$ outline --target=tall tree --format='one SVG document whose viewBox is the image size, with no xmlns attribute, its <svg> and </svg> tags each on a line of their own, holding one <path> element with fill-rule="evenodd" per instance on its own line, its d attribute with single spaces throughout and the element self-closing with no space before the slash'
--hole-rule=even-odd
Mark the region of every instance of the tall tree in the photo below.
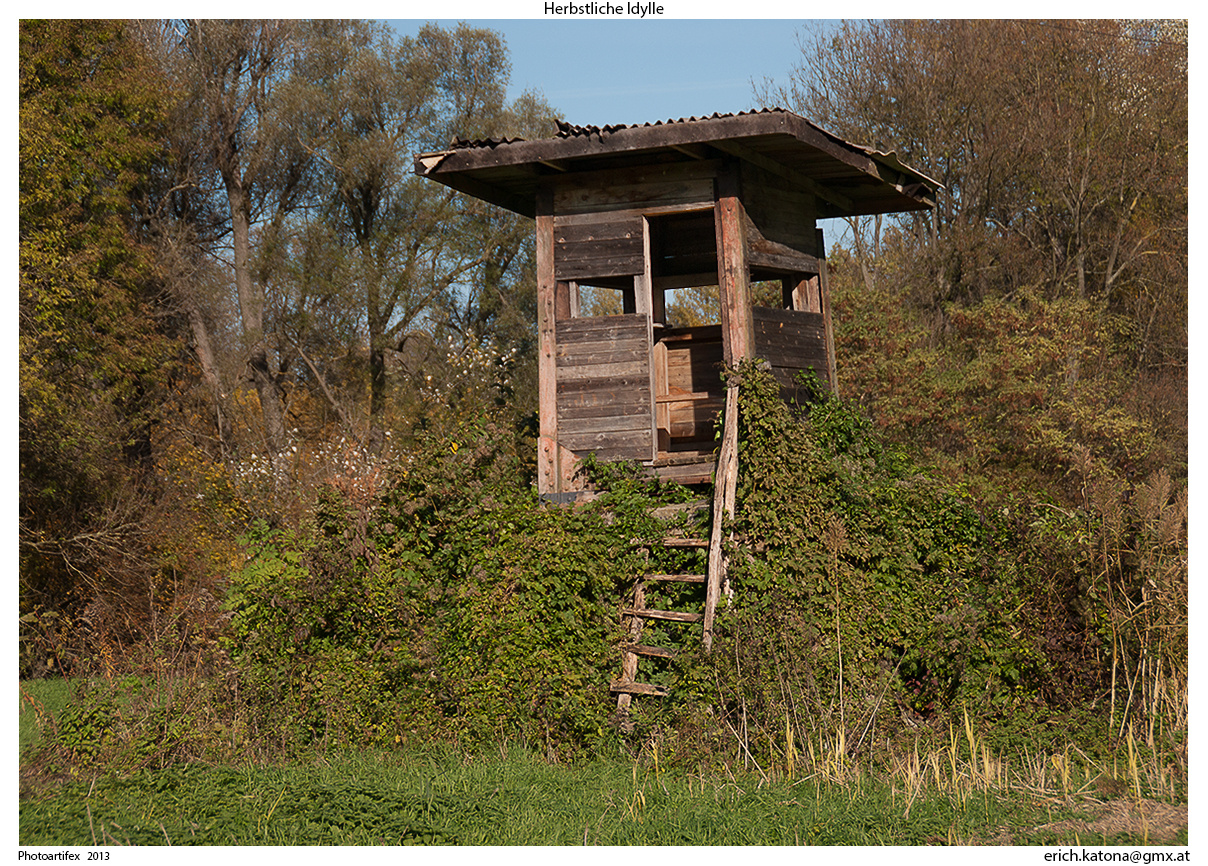
<svg viewBox="0 0 1208 866">
<path fill-rule="evenodd" d="M 332 22 L 319 27 L 302 69 L 287 90 L 294 126 L 304 147 L 322 164 L 328 194 L 326 208 L 318 214 L 334 228 L 334 237 L 349 254 L 356 294 L 367 333 L 370 427 L 377 428 L 387 403 L 387 355 L 400 349 L 410 332 L 450 326 L 464 334 L 499 326 L 515 306 L 510 285 L 520 271 L 530 230 L 523 220 L 414 177 L 411 163 L 415 152 L 446 147 L 453 139 L 542 134 L 550 127 L 548 106 L 530 94 L 508 107 L 505 100 L 509 66 L 505 44 L 496 32 L 461 25 L 452 31 L 428 24 L 414 37 L 397 38 L 386 28 L 369 24 Z"/>
<path fill-rule="evenodd" d="M 1031 264 L 1043 265 L 1047 290 L 1115 297 L 1145 266 L 1157 243 L 1185 243 L 1187 117 L 1186 29 L 1111 21 L 886 21 L 850 22 L 802 36 L 802 55 L 786 87 L 765 86 L 761 99 L 786 102 L 844 136 L 886 150 L 897 150 L 905 160 L 945 184 L 936 212 L 899 221 L 931 252 L 935 276 L 933 304 L 1005 294 L 1031 279 Z M 878 251 L 859 247 L 866 260 Z"/>
<path fill-rule="evenodd" d="M 802 35 L 802 54 L 786 87 L 764 86 L 759 99 L 790 105 L 847 138 L 889 151 L 945 184 L 936 211 L 890 219 L 879 238 L 867 231 L 853 249 L 866 296 L 838 294 L 837 301 L 856 322 L 840 323 L 838 339 L 864 355 L 860 386 L 900 430 L 916 429 L 917 441 L 964 453 L 976 467 L 1028 462 L 1057 487 L 1082 448 L 1123 474 L 1143 464 L 1178 466 L 1185 458 L 1187 259 L 1187 30 L 1177 22 L 971 20 L 851 21 Z"/>
<path fill-rule="evenodd" d="M 19 328 L 20 532 L 23 604 L 56 606 L 87 602 L 115 572 L 142 561 L 146 531 L 139 480 L 146 475 L 150 432 L 162 394 L 163 372 L 177 349 L 158 327 L 154 276 L 147 250 L 135 238 L 130 218 L 138 192 L 162 146 L 164 105 L 146 58 L 120 22 L 25 21 L 20 24 L 19 61 Z"/>
<path fill-rule="evenodd" d="M 240 20 L 191 20 L 170 31 L 164 48 L 165 74 L 185 100 L 176 123 L 177 153 L 192 153 L 190 168 L 195 193 L 220 192 L 220 206 L 207 209 L 210 215 L 220 214 L 230 248 L 222 253 L 234 283 L 243 341 L 244 371 L 258 393 L 265 445 L 273 457 L 282 454 L 287 440 L 282 385 L 293 358 L 288 349 L 273 342 L 267 317 L 265 287 L 281 257 L 274 255 L 290 217 L 309 202 L 313 178 L 312 161 L 285 120 L 277 91 L 303 60 L 308 25 L 290 21 Z M 207 184 L 207 173 L 219 182 L 217 190 Z"/>
</svg>

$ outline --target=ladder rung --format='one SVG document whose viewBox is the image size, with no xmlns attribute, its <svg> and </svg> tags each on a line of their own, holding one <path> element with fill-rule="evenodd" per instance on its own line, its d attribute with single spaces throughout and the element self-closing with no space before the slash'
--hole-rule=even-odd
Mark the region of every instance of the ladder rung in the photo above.
<svg viewBox="0 0 1208 866">
<path fill-rule="evenodd" d="M 653 509 L 649 514 L 658 519 L 668 519 L 687 512 L 701 511 L 707 509 L 710 505 L 710 501 L 706 499 L 702 499 L 694 501 L 663 506 Z"/>
<path fill-rule="evenodd" d="M 624 693 L 634 695 L 667 696 L 670 690 L 667 687 L 649 684 L 633 682 L 615 682 L 610 685 L 610 691 L 616 693 Z"/>
<path fill-rule="evenodd" d="M 698 622 L 704 617 L 700 614 L 676 611 L 626 608 L 622 610 L 623 614 L 645 618 L 691 623 Z"/>
<path fill-rule="evenodd" d="M 707 583 L 707 575 L 699 574 L 647 574 L 643 576 L 643 580 L 677 582 L 700 583 Z"/>
<path fill-rule="evenodd" d="M 624 651 L 632 654 L 655 658 L 674 659 L 676 655 L 675 651 L 661 647 L 637 644 L 629 644 L 622 647 Z"/>
<path fill-rule="evenodd" d="M 710 544 L 709 540 L 705 539 L 686 538 L 676 537 L 667 537 L 662 540 L 662 544 L 667 547 L 700 548 L 708 548 Z"/>
</svg>

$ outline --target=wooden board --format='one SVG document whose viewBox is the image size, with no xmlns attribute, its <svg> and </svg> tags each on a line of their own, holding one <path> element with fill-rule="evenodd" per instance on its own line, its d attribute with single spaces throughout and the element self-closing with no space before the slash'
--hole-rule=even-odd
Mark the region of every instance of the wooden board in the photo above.
<svg viewBox="0 0 1208 866">
<path fill-rule="evenodd" d="M 670 405 L 669 418 L 669 430 L 672 440 L 679 442 L 689 441 L 702 442 L 712 442 L 718 414 L 724 403 L 724 398 L 719 395 L 716 399 L 705 402 L 699 401 L 688 403 L 674 403 Z"/>
<path fill-rule="evenodd" d="M 652 277 L 665 286 L 668 278 L 679 275 L 709 274 L 708 283 L 715 283 L 717 267 L 715 226 L 712 210 L 681 214 L 655 215 L 648 217 L 651 243 L 651 257 Z"/>
<path fill-rule="evenodd" d="M 720 375 L 723 358 L 723 349 L 720 339 L 714 342 L 703 341 L 678 343 L 663 343 L 666 347 L 667 383 L 668 393 L 685 392 L 706 392 L 721 395 L 723 391 Z"/>
<path fill-rule="evenodd" d="M 556 359 L 555 330 L 557 285 L 554 277 L 553 236 L 554 225 L 552 192 L 546 188 L 538 192 L 536 200 L 537 209 L 535 243 L 538 319 L 538 369 L 539 391 L 538 405 L 539 427 L 537 473 L 539 493 L 561 493 L 563 477 L 560 471 L 556 427 L 556 402 L 555 381 Z"/>
<path fill-rule="evenodd" d="M 820 352 L 825 358 L 825 320 L 821 314 L 790 310 L 782 310 L 763 307 L 753 307 L 752 312 L 754 336 L 757 347 L 772 354 L 758 354 L 774 362 L 779 356 L 807 355 L 812 356 Z"/>
<path fill-rule="evenodd" d="M 782 245 L 786 252 L 792 250 L 812 258 L 816 256 L 815 226 L 816 210 L 815 197 L 812 190 L 796 187 L 782 176 L 777 176 L 759 166 L 744 162 L 742 166 L 742 183 L 747 213 L 753 224 L 748 230 L 748 236 L 753 248 L 757 246 L 753 238 L 775 245 Z"/>
<path fill-rule="evenodd" d="M 818 313 L 757 307 L 752 309 L 755 340 L 755 354 L 769 362 L 773 375 L 781 385 L 782 395 L 786 400 L 797 400 L 797 374 L 804 369 L 813 369 L 822 383 L 829 387 L 831 382 L 826 339 L 825 317 Z"/>
<path fill-rule="evenodd" d="M 554 212 L 560 216 L 626 210 L 647 212 L 663 208 L 679 208 L 711 205 L 713 198 L 712 178 L 718 166 L 714 161 L 696 162 L 579 173 L 558 179 L 554 202 Z"/>
<path fill-rule="evenodd" d="M 683 484 L 698 484 L 707 483 L 712 480 L 715 466 L 712 456 L 708 456 L 703 460 L 691 463 L 668 465 L 657 465 L 651 469 L 651 474 L 662 480 Z"/>
<path fill-rule="evenodd" d="M 600 212 L 610 210 L 633 209 L 644 211 L 652 211 L 660 207 L 669 209 L 698 206 L 712 202 L 712 184 L 710 180 L 691 180 L 693 181 L 640 184 L 609 183 L 599 187 L 578 186 L 560 189 L 555 204 L 557 212 L 561 214 Z"/>
<path fill-rule="evenodd" d="M 750 311 L 749 288 L 749 268 L 746 256 L 746 247 L 744 209 L 739 193 L 740 186 L 737 167 L 720 173 L 716 181 L 715 229 L 717 240 L 720 306 L 725 362 L 736 365 L 740 360 L 750 357 L 753 351 L 753 338 Z"/>
<path fill-rule="evenodd" d="M 622 339 L 635 334 L 644 333 L 646 329 L 645 321 L 641 317 L 629 316 L 597 316 L 580 318 L 558 322 L 558 332 L 569 341 L 574 341 L 579 339 L 608 340 Z"/>
<path fill-rule="evenodd" d="M 556 324 L 557 401 L 558 407 L 558 444 L 576 454 L 595 453 L 601 459 L 651 459 L 654 449 L 652 419 L 653 404 L 650 375 L 649 322 L 645 315 L 594 317 L 561 321 Z"/>
<path fill-rule="evenodd" d="M 554 258 L 556 275 L 559 280 L 575 280 L 640 274 L 644 266 L 643 222 L 640 212 L 626 211 L 619 214 L 609 213 L 591 214 L 592 219 L 571 221 L 555 218 L 554 241 Z"/>
<path fill-rule="evenodd" d="M 610 691 L 614 693 L 622 694 L 646 696 L 667 696 L 670 692 L 667 687 L 649 684 L 634 682 L 617 681 L 610 685 Z"/>
</svg>

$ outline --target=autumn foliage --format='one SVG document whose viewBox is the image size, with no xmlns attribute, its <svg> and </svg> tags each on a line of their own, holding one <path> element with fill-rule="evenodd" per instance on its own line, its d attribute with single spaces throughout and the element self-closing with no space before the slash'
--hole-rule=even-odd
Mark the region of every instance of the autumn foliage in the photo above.
<svg viewBox="0 0 1208 866">
<path fill-rule="evenodd" d="M 521 736 L 563 755 L 607 740 L 615 612 L 647 506 L 684 492 L 651 488 L 615 469 L 599 476 L 604 502 L 583 511 L 546 509 L 531 491 L 536 445 L 532 226 L 411 174 L 411 154 L 461 137 L 546 136 L 553 109 L 534 93 L 507 100 L 507 51 L 500 34 L 463 25 L 402 38 L 371 22 L 61 21 L 20 24 L 20 534 L 21 676 L 139 673 L 177 684 L 166 667 L 204 677 L 208 721 L 271 748 Z M 803 32 L 803 52 L 784 83 L 769 83 L 756 98 L 795 110 L 846 139 L 893 152 L 945 185 L 935 212 L 830 226 L 828 264 L 840 395 L 793 411 L 768 397 L 755 371 L 744 372 L 742 485 L 733 555 L 738 602 L 722 619 L 724 652 L 705 659 L 685 646 L 677 697 L 639 720 L 639 732 L 673 732 L 698 755 L 716 755 L 726 724 L 751 726 L 839 726 L 859 749 L 902 726 L 939 730 L 969 705 L 982 721 L 1043 720 L 1184 748 L 1187 692 L 1187 37 L 1179 22 L 874 21 Z M 222 756 L 217 735 L 181 736 L 160 758 Z M 680 299 L 681 316 L 708 315 L 704 296 Z"/>
</svg>

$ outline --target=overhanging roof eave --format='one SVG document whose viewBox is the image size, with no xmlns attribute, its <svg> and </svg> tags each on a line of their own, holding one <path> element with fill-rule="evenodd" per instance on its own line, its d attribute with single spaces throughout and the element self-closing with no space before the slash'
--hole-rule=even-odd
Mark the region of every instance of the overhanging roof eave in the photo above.
<svg viewBox="0 0 1208 866">
<path fill-rule="evenodd" d="M 561 137 L 531 141 L 481 142 L 415 157 L 416 173 L 519 213 L 532 216 L 535 210 L 535 192 L 542 164 L 572 169 L 577 161 L 602 158 L 630 157 L 636 165 L 648 157 L 667 154 L 685 146 L 727 142 L 770 143 L 791 155 L 796 148 L 802 160 L 824 160 L 834 167 L 831 173 L 848 171 L 849 182 L 877 181 L 896 192 L 883 188 L 879 194 L 852 197 L 850 207 L 832 216 L 852 216 L 926 209 L 934 206 L 939 183 L 902 164 L 894 154 L 884 154 L 842 140 L 794 113 L 777 109 L 744 114 L 685 120 L 652 125 L 598 129 L 575 127 Z M 507 176 L 506 170 L 527 168 L 532 172 Z"/>
</svg>

